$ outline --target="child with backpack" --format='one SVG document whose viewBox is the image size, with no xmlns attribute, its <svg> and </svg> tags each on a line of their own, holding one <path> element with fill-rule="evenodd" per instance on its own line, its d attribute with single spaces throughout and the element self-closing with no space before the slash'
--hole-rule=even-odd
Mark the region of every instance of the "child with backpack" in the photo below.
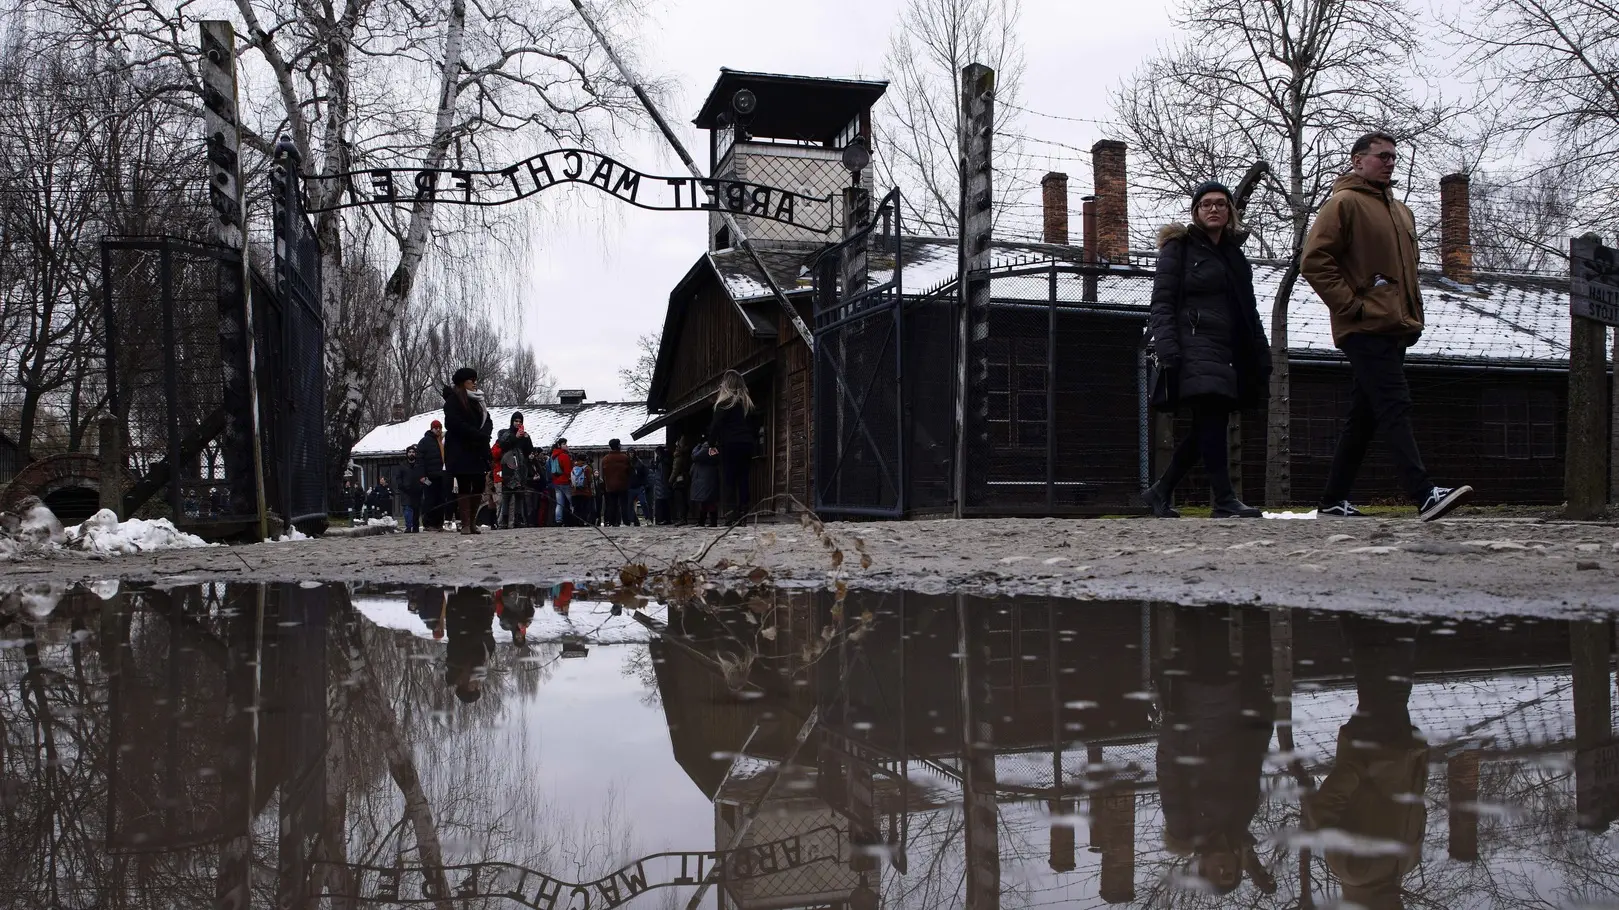
<svg viewBox="0 0 1619 910">
<path fill-rule="evenodd" d="M 588 460 L 582 460 L 573 465 L 572 476 L 573 486 L 572 493 L 575 514 L 581 524 L 588 526 L 596 523 L 596 482 L 595 471 Z"/>
<path fill-rule="evenodd" d="M 692 468 L 691 473 L 690 496 L 695 522 L 699 526 L 717 527 L 720 493 L 720 457 L 718 449 L 711 446 L 707 439 L 703 437 L 691 451 Z"/>
</svg>

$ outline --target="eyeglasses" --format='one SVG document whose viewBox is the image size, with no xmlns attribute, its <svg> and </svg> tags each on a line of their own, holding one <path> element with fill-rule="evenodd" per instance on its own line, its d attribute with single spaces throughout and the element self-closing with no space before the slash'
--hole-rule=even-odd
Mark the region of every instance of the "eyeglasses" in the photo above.
<svg viewBox="0 0 1619 910">
<path fill-rule="evenodd" d="M 1364 151 L 1362 154 L 1371 155 L 1383 162 L 1389 164 L 1395 163 L 1398 159 L 1398 154 L 1392 151 L 1388 151 L 1374 154 Z"/>
<path fill-rule="evenodd" d="M 1227 210 L 1230 206 L 1225 200 L 1204 200 L 1199 202 L 1197 207 L 1201 210 L 1212 211 Z"/>
</svg>

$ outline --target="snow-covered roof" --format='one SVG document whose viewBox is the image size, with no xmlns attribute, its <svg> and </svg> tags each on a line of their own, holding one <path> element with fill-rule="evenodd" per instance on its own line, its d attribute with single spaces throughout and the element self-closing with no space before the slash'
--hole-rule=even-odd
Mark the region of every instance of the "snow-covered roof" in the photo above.
<svg viewBox="0 0 1619 910">
<path fill-rule="evenodd" d="M 1559 276 L 1479 273 L 1472 285 L 1462 286 L 1433 270 L 1420 273 L 1427 328 L 1411 357 L 1468 361 L 1513 361 L 1542 364 L 1565 364 L 1569 355 L 1569 281 Z M 905 294 L 927 293 L 953 281 L 957 271 L 957 243 L 951 239 L 904 238 L 902 283 Z M 1289 308 L 1289 349 L 1296 352 L 1334 354 L 1329 313 L 1308 284 L 1300 278 L 1292 289 Z M 1092 293 L 1109 308 L 1144 311 L 1149 305 L 1151 283 L 1142 277 L 1145 270 L 1121 264 Z M 1023 264 L 1035 270 L 1052 260 L 1077 264 L 1083 252 L 1077 247 L 996 242 L 993 268 L 1014 269 Z M 1044 303 L 1050 290 L 1047 276 L 1024 274 L 992 278 L 992 296 L 998 302 L 1028 300 Z M 1253 262 L 1256 296 L 1266 317 L 1287 270 L 1284 262 L 1257 260 Z M 1058 302 L 1083 305 L 1086 281 L 1077 274 L 1058 274 Z M 893 257 L 872 253 L 870 281 L 881 284 L 892 278 Z"/>
<path fill-rule="evenodd" d="M 1569 281 L 1559 276 L 1479 273 L 1472 285 L 1462 286 L 1433 270 L 1420 273 L 1427 328 L 1410 355 L 1414 360 L 1507 363 L 1554 367 L 1566 364 L 1569 356 Z M 708 262 L 756 337 L 774 337 L 777 313 L 761 274 L 742 250 L 730 249 L 707 254 Z M 919 296 L 948 286 L 958 274 L 958 244 L 954 238 L 902 237 L 898 251 L 903 258 L 902 291 Z M 1296 280 L 1289 303 L 1289 349 L 1296 353 L 1337 357 L 1328 312 L 1306 281 Z M 1091 293 L 1109 309 L 1146 312 L 1150 299 L 1149 267 L 1117 263 Z M 808 291 L 812 284 L 806 265 L 825 244 L 777 243 L 759 251 L 777 285 L 788 293 Z M 1027 265 L 1034 272 L 1044 263 L 1080 264 L 1084 250 L 1075 246 L 996 241 L 992 268 L 1004 271 Z M 1045 276 L 1003 275 L 992 279 L 993 297 L 999 303 L 1018 301 L 1045 303 L 1050 281 Z M 1256 296 L 1266 317 L 1287 270 L 1285 262 L 1258 260 L 1253 262 Z M 875 238 L 869 257 L 869 279 L 874 287 L 893 279 L 896 256 Z M 1058 274 L 1058 302 L 1085 306 L 1085 280 L 1077 274 Z M 1147 257 L 1132 254 L 1138 264 Z"/>
<path fill-rule="evenodd" d="M 639 448 L 665 444 L 665 431 L 658 430 L 640 440 L 632 441 L 631 433 L 646 422 L 648 412 L 644 402 L 593 402 L 580 405 L 527 405 L 519 407 L 496 407 L 489 409 L 497 432 L 508 426 L 513 412 L 523 412 L 525 428 L 538 445 L 548 445 L 560 436 L 567 438 L 570 448 L 581 449 L 606 448 L 610 439 L 619 438 L 626 447 Z M 434 419 L 442 420 L 443 410 L 432 410 L 398 422 L 378 426 L 360 440 L 350 453 L 353 458 L 400 456 L 408 446 L 419 443 Z"/>
</svg>

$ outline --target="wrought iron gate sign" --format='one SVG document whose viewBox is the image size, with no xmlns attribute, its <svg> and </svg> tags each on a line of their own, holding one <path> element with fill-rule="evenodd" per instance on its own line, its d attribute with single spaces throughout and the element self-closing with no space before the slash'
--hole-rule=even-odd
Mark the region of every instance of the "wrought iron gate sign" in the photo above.
<svg viewBox="0 0 1619 910">
<path fill-rule="evenodd" d="M 603 154 L 581 149 L 562 149 L 545 152 L 499 170 L 380 168 L 327 176 L 305 175 L 310 184 L 340 184 L 331 204 L 308 210 L 310 214 L 359 206 L 414 203 L 420 201 L 486 207 L 514 203 L 561 184 L 591 185 L 624 202 L 644 209 L 666 211 L 728 211 L 735 215 L 763 218 L 825 234 L 836 228 L 834 196 L 814 197 L 775 187 L 741 181 L 646 175 Z"/>
<path fill-rule="evenodd" d="M 510 863 L 494 862 L 446 866 L 442 869 L 457 901 L 504 898 L 535 910 L 612 910 L 645 892 L 659 888 L 700 884 L 719 867 L 726 880 L 745 880 L 797 869 L 814 863 L 840 860 L 841 836 L 836 827 L 826 826 L 799 835 L 729 851 L 659 853 L 646 857 L 592 882 L 573 883 Z M 329 892 L 332 896 L 366 903 L 413 904 L 434 902 L 440 899 L 426 867 L 390 867 L 321 863 L 350 869 L 359 874 L 349 877 L 358 893 Z"/>
</svg>

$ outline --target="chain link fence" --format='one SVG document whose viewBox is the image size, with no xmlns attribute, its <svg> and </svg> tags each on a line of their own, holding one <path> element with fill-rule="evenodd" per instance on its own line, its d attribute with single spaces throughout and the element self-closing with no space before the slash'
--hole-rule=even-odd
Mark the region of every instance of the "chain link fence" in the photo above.
<svg viewBox="0 0 1619 910">
<path fill-rule="evenodd" d="M 1151 294 L 1151 271 L 1097 266 L 1052 260 L 1003 266 L 990 270 L 991 298 L 986 330 L 968 341 L 963 512 L 967 514 L 1085 515 L 1125 512 L 1139 507 L 1139 491 L 1150 470 L 1148 380 L 1143 348 L 1145 313 Z"/>
</svg>

